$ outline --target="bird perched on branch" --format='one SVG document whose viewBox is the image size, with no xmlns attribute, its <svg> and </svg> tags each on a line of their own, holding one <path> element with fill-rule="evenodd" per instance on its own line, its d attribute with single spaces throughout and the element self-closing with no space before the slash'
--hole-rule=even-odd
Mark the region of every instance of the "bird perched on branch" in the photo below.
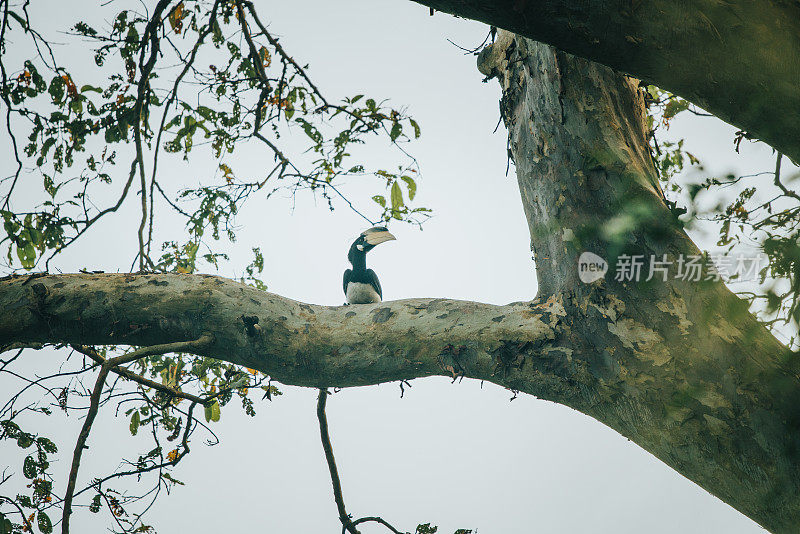
<svg viewBox="0 0 800 534">
<path fill-rule="evenodd" d="M 377 245 L 387 241 L 396 239 L 385 227 L 376 226 L 361 233 L 351 246 L 348 253 L 348 259 L 353 268 L 345 270 L 343 278 L 343 287 L 346 298 L 348 304 L 361 304 L 382 302 L 382 290 L 377 276 L 373 270 L 366 268 L 366 254 Z"/>
</svg>

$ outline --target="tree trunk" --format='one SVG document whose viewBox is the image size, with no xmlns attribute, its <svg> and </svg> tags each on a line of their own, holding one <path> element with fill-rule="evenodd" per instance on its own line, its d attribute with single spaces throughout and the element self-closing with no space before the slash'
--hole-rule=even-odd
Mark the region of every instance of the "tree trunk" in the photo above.
<svg viewBox="0 0 800 534">
<path fill-rule="evenodd" d="M 217 277 L 184 275 L 75 274 L 9 278 L 0 282 L 0 345 L 46 343 L 146 345 L 192 340 L 207 332 L 216 340 L 198 353 L 258 369 L 284 383 L 316 387 L 364 385 L 438 374 L 485 380 L 573 407 L 605 423 L 773 532 L 793 533 L 800 522 L 800 392 L 797 361 L 747 312 L 747 306 L 719 282 L 695 283 L 672 278 L 648 283 L 616 282 L 612 274 L 589 285 L 578 280 L 577 257 L 587 249 L 613 263 L 621 253 L 675 257 L 699 253 L 663 201 L 646 144 L 643 102 L 634 82 L 608 69 L 503 31 L 497 43 L 479 57 L 481 71 L 497 77 L 504 89 L 500 107 L 507 125 L 541 283 L 537 301 L 500 306 L 445 300 L 416 299 L 370 305 L 327 307 L 303 304 Z"/>
<path fill-rule="evenodd" d="M 413 0 L 437 10 L 480 21 L 553 45 L 560 49 L 606 65 L 678 94 L 706 109 L 720 118 L 747 131 L 800 163 L 800 2 L 785 0 L 697 0 L 691 2 L 677 2 L 670 0 L 468 0 Z"/>
<path fill-rule="evenodd" d="M 617 282 L 613 273 L 593 284 L 583 284 L 578 277 L 578 255 L 587 250 L 607 259 L 611 265 L 623 254 L 674 261 L 699 253 L 663 200 L 647 145 L 643 101 L 636 82 L 602 66 L 503 31 L 496 43 L 479 56 L 479 69 L 498 78 L 504 90 L 501 105 L 531 233 L 542 299 L 552 295 L 562 300 L 572 332 L 572 360 L 588 371 L 588 380 L 578 387 L 593 392 L 588 398 L 574 398 L 572 390 L 559 400 L 609 425 L 731 505 L 774 532 L 795 532 L 800 524 L 800 388 L 797 359 L 748 313 L 747 306 L 718 281 L 691 282 L 674 278 L 674 267 L 666 281 L 657 276 L 648 283 Z"/>
</svg>

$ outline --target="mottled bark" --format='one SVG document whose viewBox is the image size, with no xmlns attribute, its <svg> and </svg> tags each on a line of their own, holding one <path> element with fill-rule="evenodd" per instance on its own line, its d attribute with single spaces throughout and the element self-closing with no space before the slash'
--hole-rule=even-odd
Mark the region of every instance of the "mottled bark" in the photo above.
<svg viewBox="0 0 800 534">
<path fill-rule="evenodd" d="M 209 333 L 215 340 L 195 353 L 260 370 L 285 384 L 317 387 L 341 387 L 367 385 L 434 375 L 465 376 L 489 380 L 515 387 L 533 380 L 547 390 L 551 381 L 559 381 L 570 350 L 561 347 L 565 336 L 560 320 L 564 312 L 556 300 L 500 306 L 441 299 L 416 299 L 369 305 L 330 307 L 300 303 L 216 276 L 186 275 L 65 274 L 35 278 L 19 277 L 0 281 L 0 346 L 12 344 L 65 343 L 80 345 L 108 344 L 142 346 L 192 340 Z M 521 366 L 520 349 L 535 359 L 513 373 L 506 367 Z"/>
<path fill-rule="evenodd" d="M 554 400 L 570 405 L 614 428 L 720 498 L 774 532 L 795 532 L 800 524 L 800 367 L 786 349 L 748 313 L 746 305 L 719 282 L 693 282 L 656 277 L 651 283 L 615 282 L 612 260 L 621 253 L 676 258 L 699 253 L 663 200 L 646 144 L 643 101 L 635 82 L 601 65 L 575 57 L 503 31 L 496 44 L 479 56 L 479 69 L 498 78 L 504 90 L 501 105 L 532 238 L 542 298 L 559 294 L 572 335 L 573 365 L 589 370 L 587 379 L 574 388 L 593 392 L 588 403 L 575 397 L 573 390 Z M 577 261 L 584 250 L 611 260 L 612 272 L 604 279 L 588 285 L 578 280 Z"/>
<path fill-rule="evenodd" d="M 747 131 L 800 163 L 800 2 L 789 0 L 699 0 L 689 2 L 661 0 L 413 0 L 437 10 L 480 21 L 553 45 L 560 49 L 601 63 L 674 92 L 703 107 L 722 119 Z"/>
</svg>

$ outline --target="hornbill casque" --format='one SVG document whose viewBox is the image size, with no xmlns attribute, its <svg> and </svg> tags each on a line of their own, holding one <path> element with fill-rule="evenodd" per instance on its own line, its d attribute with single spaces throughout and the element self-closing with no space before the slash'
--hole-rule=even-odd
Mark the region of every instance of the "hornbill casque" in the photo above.
<svg viewBox="0 0 800 534">
<path fill-rule="evenodd" d="M 351 246 L 348 253 L 348 259 L 353 268 L 345 270 L 343 278 L 343 288 L 346 296 L 347 304 L 361 304 L 382 302 L 382 290 L 377 276 L 373 270 L 366 268 L 366 254 L 377 245 L 387 241 L 396 239 L 385 227 L 376 226 L 361 233 Z"/>
</svg>

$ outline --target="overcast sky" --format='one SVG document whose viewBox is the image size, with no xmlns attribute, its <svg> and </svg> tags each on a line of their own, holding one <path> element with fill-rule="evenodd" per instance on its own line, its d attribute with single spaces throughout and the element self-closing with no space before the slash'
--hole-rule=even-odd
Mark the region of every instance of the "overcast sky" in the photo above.
<svg viewBox="0 0 800 534">
<path fill-rule="evenodd" d="M 493 385 L 433 378 L 415 381 L 402 400 L 398 384 L 343 390 L 328 400 L 328 417 L 348 510 L 356 516 L 381 515 L 402 530 L 412 530 L 420 521 L 436 524 L 444 534 L 470 527 L 483 534 L 550 533 L 701 533 L 752 534 L 764 530 L 604 425 L 570 409 L 523 395 L 509 403 L 512 393 Z M 414 297 L 446 297 L 502 304 L 535 297 L 536 283 L 527 230 L 513 169 L 506 177 L 506 130 L 497 126 L 499 89 L 495 82 L 483 84 L 474 60 L 446 40 L 471 48 L 483 41 L 487 26 L 440 14 L 430 17 L 426 8 L 404 0 L 360 0 L 277 2 L 255 1 L 283 45 L 302 63 L 308 63 L 315 82 L 333 97 L 366 93 L 406 107 L 422 126 L 422 138 L 408 147 L 421 165 L 419 203 L 435 210 L 423 231 L 395 224 L 391 230 L 399 238 L 371 252 L 367 262 L 380 276 L 386 300 Z M 340 529 L 318 433 L 314 390 L 283 386 L 284 396 L 257 404 L 258 416 L 250 419 L 232 402 L 215 428 L 223 443 L 206 448 L 198 431 L 190 454 L 174 475 L 187 483 L 157 503 L 148 519 L 163 533 L 249 531 L 276 533 L 337 533 Z M 342 205 L 332 214 L 322 200 L 303 193 L 294 199 L 280 195 L 249 203 L 239 217 L 239 240 L 229 248 L 234 262 L 219 274 L 239 275 L 253 246 L 261 247 L 266 261 L 264 277 L 270 291 L 301 301 L 330 305 L 342 304 L 341 278 L 348 247 L 365 222 Z M 674 121 L 669 136 L 686 136 L 689 148 L 704 161 L 708 173 L 750 173 L 771 169 L 774 157 L 768 147 L 744 143 L 740 157 L 732 151 L 734 129 L 714 119 L 689 117 Z M 85 267 L 126 272 L 132 259 L 134 204 L 62 257 L 59 267 L 66 272 Z M 94 428 L 81 479 L 114 469 L 125 451 L 135 454 L 148 447 L 147 436 L 126 437 L 128 421 L 105 411 Z M 50 2 L 36 6 L 65 27 L 94 1 Z M 50 423 L 63 452 L 70 452 L 82 421 L 57 415 Z M 44 374 L 53 370 L 62 356 L 43 351 L 30 353 L 20 369 Z M 257 173 L 272 162 L 268 154 L 253 150 L 235 159 L 236 171 Z M 197 171 L 177 159 L 164 162 L 178 183 L 189 182 Z M 82 510 L 74 519 L 74 532 L 102 532 L 94 517 Z M 342 190 L 358 199 L 374 193 L 374 184 L 351 181 Z M 64 483 L 69 461 L 63 455 L 55 470 Z M 15 386 L 0 376 L 0 392 Z M 62 57 L 81 51 L 62 46 Z"/>
</svg>

